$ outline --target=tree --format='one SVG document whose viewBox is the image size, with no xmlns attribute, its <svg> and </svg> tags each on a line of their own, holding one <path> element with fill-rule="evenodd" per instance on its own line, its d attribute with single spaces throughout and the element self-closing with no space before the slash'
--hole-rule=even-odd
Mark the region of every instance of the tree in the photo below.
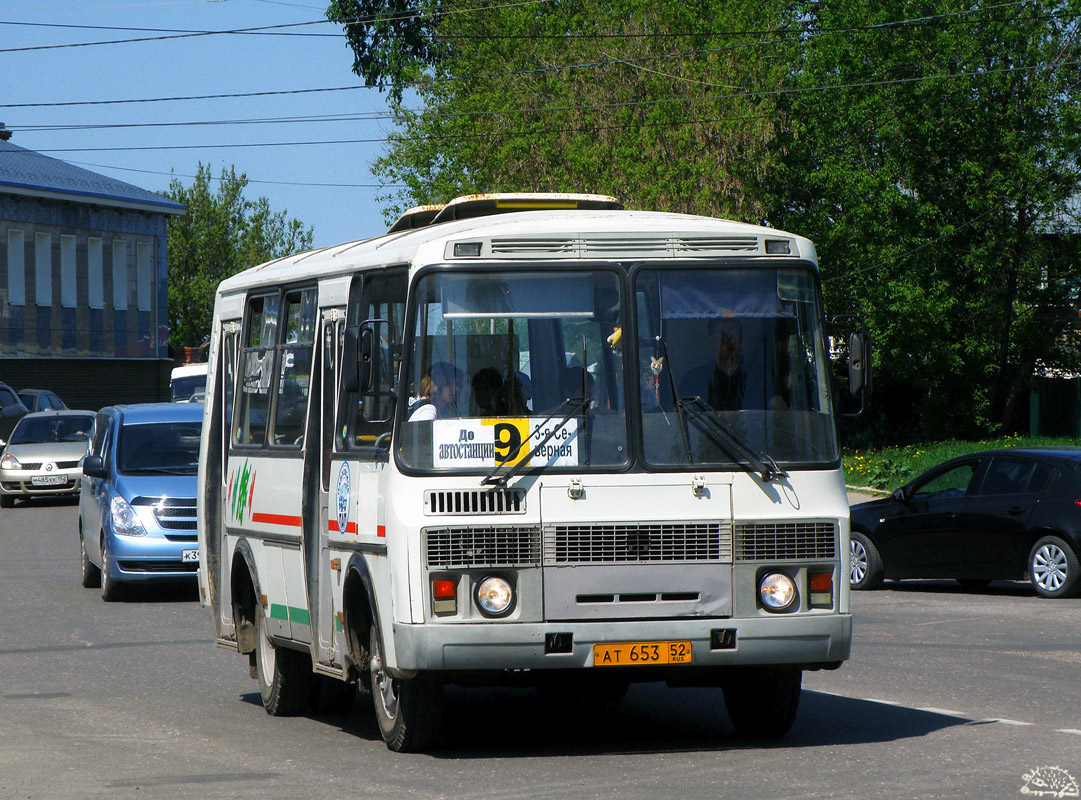
<svg viewBox="0 0 1081 800">
<path fill-rule="evenodd" d="M 1078 106 L 1077 10 L 1075 2 L 1009 3 L 983 10 L 944 0 L 907 4 L 903 9 L 866 0 L 800 3 L 797 14 L 807 22 L 807 35 L 790 46 L 794 90 L 782 103 L 792 125 L 783 131 L 781 168 L 769 174 L 770 218 L 814 238 L 822 259 L 824 284 L 832 307 L 862 306 L 879 347 L 879 376 L 912 389 L 921 432 L 930 438 L 1008 430 L 1036 366 L 1076 368 L 1079 352 L 1071 344 L 1078 265 L 1053 260 L 1057 218 L 1081 187 L 1077 155 L 1081 134 Z"/>
<path fill-rule="evenodd" d="M 462 193 L 498 191 L 586 191 L 623 196 L 636 207 L 758 218 L 764 206 L 744 188 L 746 177 L 768 166 L 775 119 L 773 98 L 751 90 L 779 82 L 787 66 L 756 42 L 781 22 L 776 3 L 747 0 L 703 0 L 689 4 L 628 0 L 458 6 L 427 0 L 399 0 L 383 14 L 372 0 L 334 0 L 327 16 L 343 23 L 356 57 L 354 70 L 370 84 L 388 88 L 399 128 L 389 136 L 386 154 L 373 167 L 387 182 L 405 184 L 406 190 L 388 197 L 393 215 L 416 203 L 444 202 Z M 423 102 L 419 111 L 409 105 L 414 96 Z M 412 96 L 402 101 L 404 88 L 411 88 Z"/>
<path fill-rule="evenodd" d="M 188 213 L 170 218 L 168 232 L 170 344 L 177 346 L 199 346 L 210 334 L 215 291 L 222 280 L 242 270 L 269 260 L 311 248 L 314 230 L 295 219 L 288 219 L 286 211 L 272 212 L 266 196 L 252 201 L 242 196 L 248 181 L 245 174 L 237 175 L 234 167 L 222 170 L 217 192 L 211 192 L 211 167 L 200 163 L 193 183 L 187 187 L 174 177 L 165 196 L 186 206 Z"/>
</svg>

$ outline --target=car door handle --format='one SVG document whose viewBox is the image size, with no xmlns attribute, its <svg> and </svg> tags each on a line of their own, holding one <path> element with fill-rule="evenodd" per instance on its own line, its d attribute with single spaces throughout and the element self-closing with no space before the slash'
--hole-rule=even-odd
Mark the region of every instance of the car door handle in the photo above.
<svg viewBox="0 0 1081 800">
<path fill-rule="evenodd" d="M 959 513 L 953 512 L 949 512 L 944 515 L 944 520 L 951 521 L 957 519 Z"/>
<path fill-rule="evenodd" d="M 1007 513 L 1014 516 L 1021 515 L 1026 509 L 1022 506 L 1014 506 L 1008 509 Z"/>
</svg>

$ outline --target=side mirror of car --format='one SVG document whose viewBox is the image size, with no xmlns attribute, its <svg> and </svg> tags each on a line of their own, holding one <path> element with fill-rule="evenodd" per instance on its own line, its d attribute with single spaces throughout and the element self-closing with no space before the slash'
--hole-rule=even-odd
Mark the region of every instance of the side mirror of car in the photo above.
<svg viewBox="0 0 1081 800">
<path fill-rule="evenodd" d="M 896 502 L 904 504 L 908 502 L 909 498 L 904 487 L 902 487 L 895 490 L 891 495 L 891 499 Z"/>
<path fill-rule="evenodd" d="M 88 455 L 84 457 L 82 467 L 83 474 L 88 477 L 99 478 L 107 478 L 107 472 L 105 468 L 101 457 L 94 455 Z"/>
</svg>

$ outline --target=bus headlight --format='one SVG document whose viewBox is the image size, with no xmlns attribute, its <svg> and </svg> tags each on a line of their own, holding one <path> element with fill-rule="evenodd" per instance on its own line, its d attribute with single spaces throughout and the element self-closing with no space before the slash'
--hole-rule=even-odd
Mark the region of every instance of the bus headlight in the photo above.
<svg viewBox="0 0 1081 800">
<path fill-rule="evenodd" d="M 514 600 L 514 592 L 511 583 L 502 576 L 494 575 L 485 578 L 478 584 L 475 593 L 476 604 L 484 615 L 496 617 L 505 615 L 513 608 Z"/>
<path fill-rule="evenodd" d="M 133 536 L 146 536 L 146 531 L 133 509 L 124 498 L 117 496 L 112 498 L 111 505 L 111 515 L 114 534 Z"/>
<path fill-rule="evenodd" d="M 764 575 L 759 583 L 759 596 L 764 607 L 770 611 L 784 611 L 792 605 L 796 598 L 796 588 L 792 579 L 784 574 L 775 572 Z"/>
</svg>

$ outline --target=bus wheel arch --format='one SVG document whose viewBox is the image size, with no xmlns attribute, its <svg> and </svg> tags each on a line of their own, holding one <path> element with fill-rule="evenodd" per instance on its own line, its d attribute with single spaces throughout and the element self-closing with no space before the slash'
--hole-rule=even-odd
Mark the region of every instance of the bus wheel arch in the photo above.
<svg viewBox="0 0 1081 800">
<path fill-rule="evenodd" d="M 342 604 L 343 629 L 347 647 L 351 676 L 359 681 L 363 691 L 370 691 L 370 651 L 369 647 L 371 631 L 376 625 L 376 611 L 371 592 L 370 580 L 365 569 L 354 562 L 347 571 L 345 582 L 343 587 Z"/>
<path fill-rule="evenodd" d="M 252 655 L 252 670 L 255 668 L 254 659 L 257 646 L 256 616 L 259 597 L 256 573 L 251 562 L 251 552 L 246 542 L 241 542 L 233 557 L 230 573 L 230 581 L 232 612 L 238 649 L 239 653 Z"/>
</svg>

